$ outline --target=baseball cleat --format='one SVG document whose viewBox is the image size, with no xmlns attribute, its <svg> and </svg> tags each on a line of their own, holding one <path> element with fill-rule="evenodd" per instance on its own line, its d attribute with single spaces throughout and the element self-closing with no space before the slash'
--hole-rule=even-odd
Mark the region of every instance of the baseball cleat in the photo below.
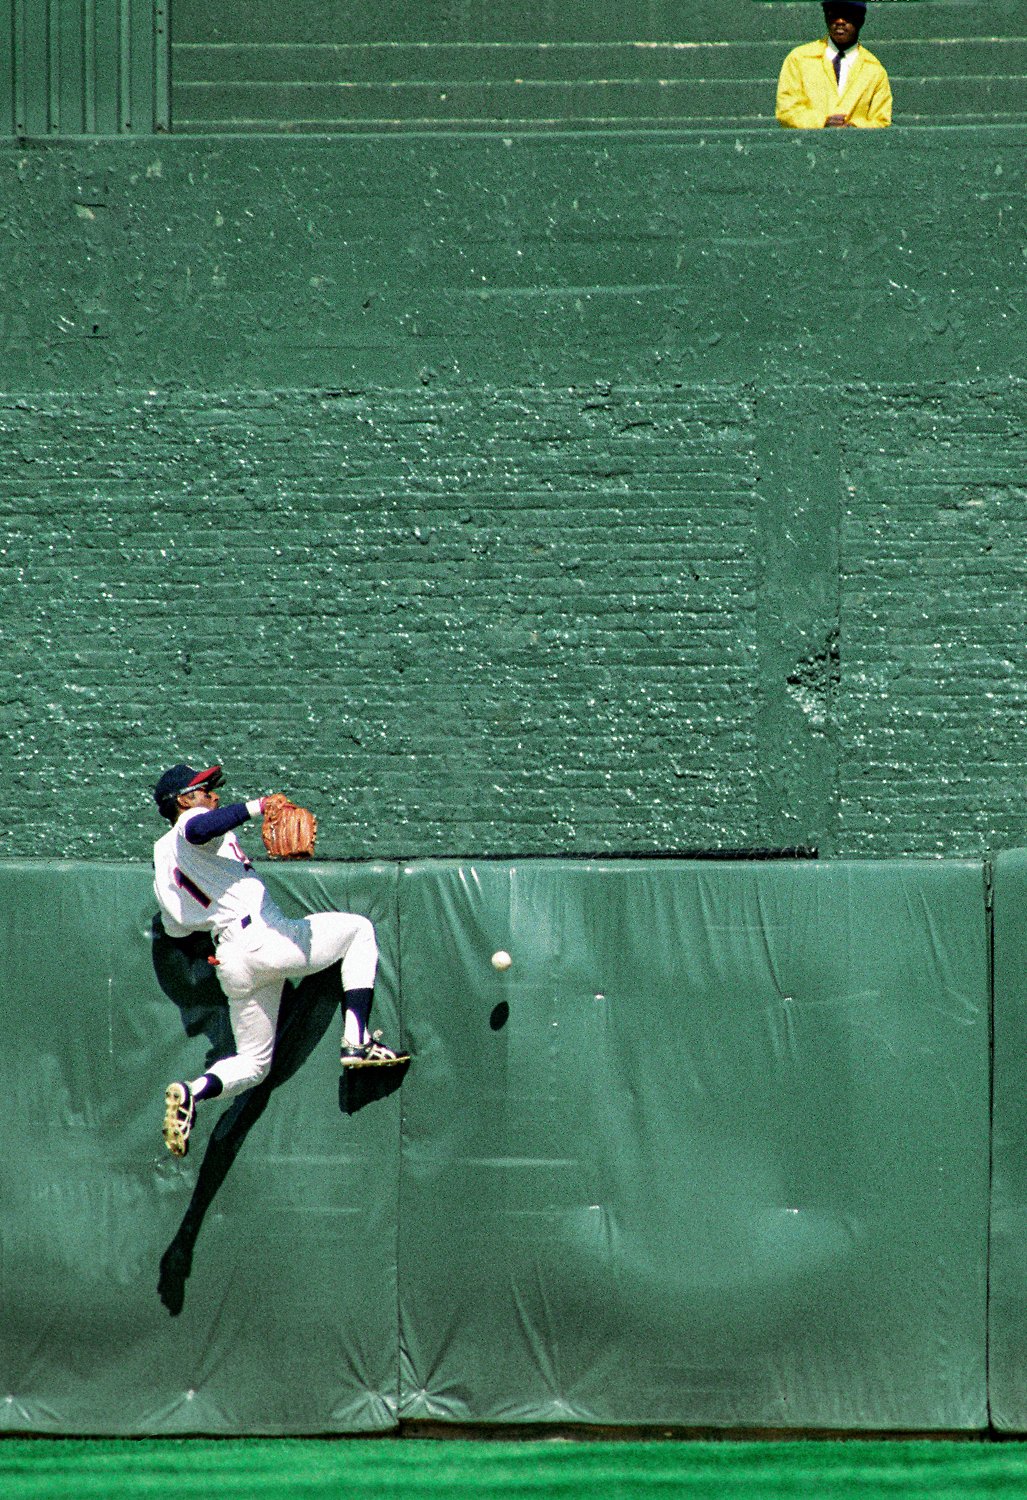
<svg viewBox="0 0 1027 1500">
<path fill-rule="evenodd" d="M 171 1154 L 180 1158 L 187 1155 L 189 1136 L 196 1117 L 196 1107 L 187 1084 L 175 1082 L 168 1086 L 165 1095 L 165 1109 L 163 1125 L 163 1138 Z"/>
<path fill-rule="evenodd" d="M 340 1065 L 344 1068 L 392 1065 L 409 1061 L 409 1054 L 399 1053 L 382 1043 L 382 1031 L 375 1031 L 369 1041 L 361 1045 L 343 1044 L 340 1054 Z"/>
<path fill-rule="evenodd" d="M 401 1055 L 387 1046 L 381 1040 L 383 1033 L 376 1030 L 366 1048 L 366 1060 L 370 1062 L 387 1063 L 402 1061 Z"/>
</svg>

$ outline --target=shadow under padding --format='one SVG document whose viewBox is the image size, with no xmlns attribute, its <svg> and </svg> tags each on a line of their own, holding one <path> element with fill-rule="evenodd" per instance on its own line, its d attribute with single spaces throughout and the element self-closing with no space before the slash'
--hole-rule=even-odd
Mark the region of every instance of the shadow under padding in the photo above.
<svg viewBox="0 0 1027 1500">
<path fill-rule="evenodd" d="M 208 961 L 214 954 L 214 947 L 208 933 L 196 933 L 181 939 L 168 937 L 157 914 L 152 921 L 152 963 L 161 990 L 178 1006 L 186 1036 L 205 1035 L 210 1043 L 201 1072 L 215 1061 L 232 1053 L 234 1046 L 226 999 L 217 981 L 214 969 Z"/>
<path fill-rule="evenodd" d="M 159 1298 L 172 1316 L 181 1314 L 196 1241 L 207 1211 L 251 1129 L 263 1113 L 273 1090 L 290 1078 L 311 1055 L 334 1020 L 340 1020 L 340 967 L 337 963 L 295 985 L 286 983 L 278 1019 L 275 1047 L 269 1076 L 260 1084 L 233 1099 L 218 1120 L 208 1141 L 194 1190 L 179 1229 L 161 1258 L 158 1285 Z M 170 939 L 156 919 L 154 925 L 154 966 L 161 988 L 179 1005 L 187 1035 L 205 1034 L 211 1042 L 207 1064 L 234 1052 L 227 1004 L 206 957 L 213 950 L 205 939 Z M 200 1107 L 213 1110 L 216 1100 Z"/>
<path fill-rule="evenodd" d="M 343 1069 L 339 1081 L 339 1106 L 341 1111 L 352 1116 L 368 1104 L 389 1096 L 400 1088 L 410 1064 L 408 1060 L 393 1066 Z"/>
</svg>

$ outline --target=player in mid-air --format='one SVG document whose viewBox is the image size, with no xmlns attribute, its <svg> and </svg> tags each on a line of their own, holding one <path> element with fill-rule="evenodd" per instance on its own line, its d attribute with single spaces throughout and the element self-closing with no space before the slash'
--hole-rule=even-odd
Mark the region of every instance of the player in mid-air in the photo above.
<svg viewBox="0 0 1027 1500">
<path fill-rule="evenodd" d="M 216 789 L 223 781 L 221 766 L 198 770 L 179 763 L 163 773 L 153 791 L 159 812 L 172 826 L 154 845 L 154 887 L 166 933 L 177 938 L 202 930 L 211 934 L 216 948 L 215 971 L 227 1001 L 237 1053 L 219 1061 L 192 1082 L 172 1082 L 166 1090 L 163 1135 L 169 1150 L 178 1157 L 186 1155 L 198 1101 L 237 1094 L 264 1080 L 270 1068 L 284 982 L 315 973 L 341 959 L 344 1021 L 340 1060 L 343 1067 L 397 1064 L 407 1059 L 381 1043 L 381 1033 L 368 1031 L 379 949 L 372 923 L 361 915 L 326 911 L 291 920 L 273 902 L 236 837 L 235 829 L 263 813 L 266 797 L 222 806 Z"/>
</svg>

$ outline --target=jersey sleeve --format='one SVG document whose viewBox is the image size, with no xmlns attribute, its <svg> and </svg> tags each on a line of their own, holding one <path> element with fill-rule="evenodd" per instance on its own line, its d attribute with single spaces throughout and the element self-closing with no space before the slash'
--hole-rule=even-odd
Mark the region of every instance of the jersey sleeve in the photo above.
<svg viewBox="0 0 1027 1500">
<path fill-rule="evenodd" d="M 198 810 L 185 814 L 183 819 L 185 840 L 194 845 L 202 845 L 229 832 L 250 818 L 250 811 L 245 803 L 234 803 L 205 812 Z"/>
</svg>

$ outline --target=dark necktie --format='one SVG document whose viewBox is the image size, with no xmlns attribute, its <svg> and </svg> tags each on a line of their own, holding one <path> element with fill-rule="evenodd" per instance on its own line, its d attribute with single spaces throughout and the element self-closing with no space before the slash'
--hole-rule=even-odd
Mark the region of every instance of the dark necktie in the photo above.
<svg viewBox="0 0 1027 1500">
<path fill-rule="evenodd" d="M 839 90 L 841 86 L 841 69 L 843 54 L 841 51 L 837 51 L 833 60 L 833 66 Z"/>
</svg>

